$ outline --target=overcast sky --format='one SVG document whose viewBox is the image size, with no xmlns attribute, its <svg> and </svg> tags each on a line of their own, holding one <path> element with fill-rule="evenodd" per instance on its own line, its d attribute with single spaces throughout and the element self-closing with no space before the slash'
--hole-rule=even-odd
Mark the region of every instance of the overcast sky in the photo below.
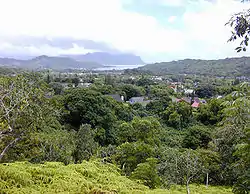
<svg viewBox="0 0 250 194">
<path fill-rule="evenodd" d="M 239 0 L 125 0 L 0 0 L 0 53 L 43 54 L 50 54 L 52 55 L 70 53 L 82 53 L 98 51 L 115 52 L 119 51 L 124 52 L 131 52 L 142 57 L 146 62 L 161 61 L 167 61 L 188 58 L 195 58 L 212 59 L 239 56 L 234 50 L 236 45 L 231 43 L 227 43 L 231 30 L 224 26 L 232 14 L 241 11 L 250 7 L 248 2 L 244 4 Z M 240 55 L 250 55 L 249 51 Z"/>
</svg>

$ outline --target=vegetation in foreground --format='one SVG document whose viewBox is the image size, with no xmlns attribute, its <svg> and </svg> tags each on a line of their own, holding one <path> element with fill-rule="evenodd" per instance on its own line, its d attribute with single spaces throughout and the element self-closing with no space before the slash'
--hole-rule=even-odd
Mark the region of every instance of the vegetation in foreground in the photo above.
<svg viewBox="0 0 250 194">
<path fill-rule="evenodd" d="M 168 190 L 159 189 L 151 190 L 147 187 L 137 182 L 120 175 L 119 171 L 113 164 L 106 164 L 96 161 L 84 161 L 80 164 L 72 164 L 65 166 L 64 164 L 55 162 L 50 162 L 42 164 L 33 164 L 26 162 L 6 163 L 0 165 L 0 193 L 9 193 L 13 194 L 18 193 L 94 193 L 98 194 L 105 193 L 162 193 L 172 193 L 174 194 L 185 193 L 185 188 L 180 186 L 175 186 Z M 232 193 L 231 188 L 210 186 L 207 188 L 203 186 L 190 185 L 192 193 L 201 194 L 227 194 Z"/>
</svg>

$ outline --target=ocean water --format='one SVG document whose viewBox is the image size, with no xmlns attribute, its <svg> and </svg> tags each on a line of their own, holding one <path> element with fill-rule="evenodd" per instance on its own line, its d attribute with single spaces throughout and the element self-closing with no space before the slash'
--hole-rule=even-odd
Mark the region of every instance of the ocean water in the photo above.
<svg viewBox="0 0 250 194">
<path fill-rule="evenodd" d="M 104 67 L 93 69 L 99 71 L 115 70 L 121 70 L 128 69 L 132 69 L 144 66 L 145 65 L 104 65 Z"/>
</svg>

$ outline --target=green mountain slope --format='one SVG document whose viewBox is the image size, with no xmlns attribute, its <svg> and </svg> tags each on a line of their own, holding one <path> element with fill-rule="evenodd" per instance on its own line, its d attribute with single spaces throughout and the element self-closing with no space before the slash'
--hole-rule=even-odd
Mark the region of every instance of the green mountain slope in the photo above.
<svg viewBox="0 0 250 194">
<path fill-rule="evenodd" d="M 202 75 L 225 76 L 250 76 L 250 57 L 242 57 L 240 58 L 230 58 L 215 60 L 205 60 L 187 59 L 175 61 L 168 62 L 164 62 L 152 64 L 149 64 L 140 68 L 138 69 L 150 71 L 157 74 L 191 74 Z"/>
<path fill-rule="evenodd" d="M 61 163 L 51 162 L 43 164 L 31 164 L 27 162 L 21 162 L 5 164 L 0 164 L 0 193 L 7 193 L 16 194 L 27 193 L 31 194 L 42 193 L 61 193 L 74 194 L 78 193 L 107 194 L 123 193 L 124 194 L 180 194 L 185 193 L 185 187 L 176 187 L 169 190 L 160 189 L 152 190 L 145 186 L 120 175 L 117 168 L 113 165 L 109 164 L 105 164 L 95 161 L 88 162 L 84 161 L 80 164 L 71 164 L 66 166 Z M 191 185 L 191 192 L 198 194 L 230 194 L 232 193 L 230 188 L 220 187 L 214 187 L 210 186 L 207 190 L 204 186 L 199 186 Z"/>
</svg>

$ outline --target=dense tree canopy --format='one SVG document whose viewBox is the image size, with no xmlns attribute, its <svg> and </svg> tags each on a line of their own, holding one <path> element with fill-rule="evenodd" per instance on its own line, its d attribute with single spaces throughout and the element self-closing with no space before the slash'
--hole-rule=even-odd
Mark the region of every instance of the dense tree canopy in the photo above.
<svg viewBox="0 0 250 194">
<path fill-rule="evenodd" d="M 30 134 L 41 129 L 42 124 L 49 122 L 57 112 L 56 109 L 53 109 L 53 105 L 48 97 L 53 94 L 51 92 L 44 83 L 39 81 L 39 77 L 34 76 L 36 75 L 24 76 L 20 75 L 12 78 L 8 77 L 1 77 L 0 80 L 0 136 L 1 143 L 0 146 L 1 148 L 0 161 L 10 148 L 20 141 L 29 138 Z M 53 110 L 53 114 L 49 114 L 52 116 L 48 118 L 48 113 Z"/>
</svg>

